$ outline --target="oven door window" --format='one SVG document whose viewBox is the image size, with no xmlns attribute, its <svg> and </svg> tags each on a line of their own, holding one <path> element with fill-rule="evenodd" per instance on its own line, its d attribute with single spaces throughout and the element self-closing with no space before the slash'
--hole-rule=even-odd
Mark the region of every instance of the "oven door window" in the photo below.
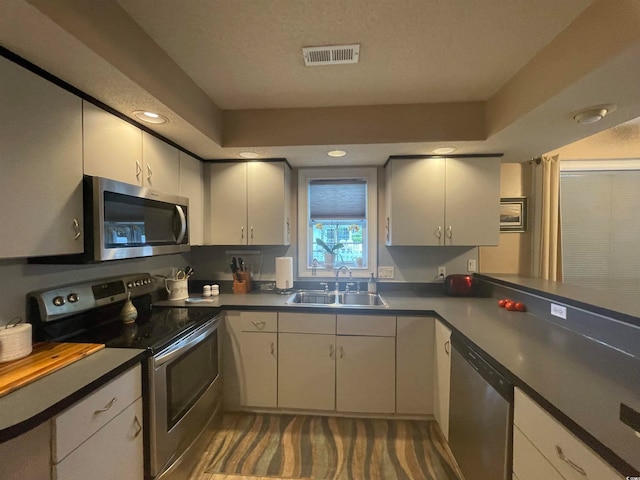
<svg viewBox="0 0 640 480">
<path fill-rule="evenodd" d="M 211 336 L 188 351 L 167 366 L 166 374 L 167 382 L 167 425 L 168 431 L 184 416 L 201 395 L 214 381 L 218 375 L 218 336 L 216 330 Z"/>
</svg>

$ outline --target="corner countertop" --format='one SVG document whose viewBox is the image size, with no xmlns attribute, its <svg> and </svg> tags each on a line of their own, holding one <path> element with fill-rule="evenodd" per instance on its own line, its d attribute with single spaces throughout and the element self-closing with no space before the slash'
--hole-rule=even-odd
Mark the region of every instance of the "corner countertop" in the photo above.
<svg viewBox="0 0 640 480">
<path fill-rule="evenodd" d="M 138 349 L 123 349 L 105 348 L 0 398 L 0 443 L 9 440 L 35 427 L 67 408 L 80 399 L 141 361 L 146 356 L 146 351 Z"/>
<path fill-rule="evenodd" d="M 383 314 L 434 315 L 439 317 L 499 364 L 517 386 L 524 389 L 625 475 L 638 474 L 629 471 L 629 466 L 640 471 L 640 439 L 633 430 L 619 420 L 621 402 L 640 412 L 640 328 L 600 316 L 597 305 L 593 306 L 597 323 L 587 333 L 573 329 L 545 317 L 537 307 L 526 313 L 508 311 L 498 307 L 495 298 L 457 298 L 382 291 L 382 295 L 389 305 L 388 309 L 354 309 L 335 307 L 314 307 L 284 304 L 289 296 L 272 293 L 252 293 L 244 295 L 222 294 L 204 303 L 160 302 L 164 306 L 219 306 L 225 309 L 234 309 L 321 312 Z M 549 300 L 542 297 L 556 298 L 567 292 L 554 286 L 540 284 L 532 279 L 522 282 L 525 286 L 521 291 L 518 281 L 501 279 L 503 284 L 515 289 L 533 308 L 536 301 L 548 310 Z M 581 308 L 574 311 L 578 322 L 588 314 Z"/>
</svg>

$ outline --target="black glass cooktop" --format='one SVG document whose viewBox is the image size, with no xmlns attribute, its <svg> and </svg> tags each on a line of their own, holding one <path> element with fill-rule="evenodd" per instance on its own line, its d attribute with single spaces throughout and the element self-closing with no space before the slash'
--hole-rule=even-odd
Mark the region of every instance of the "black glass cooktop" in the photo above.
<svg viewBox="0 0 640 480">
<path fill-rule="evenodd" d="M 139 314 L 134 324 L 125 324 L 121 321 L 119 313 L 123 303 L 85 312 L 77 316 L 57 322 L 42 323 L 34 325 L 35 329 L 34 336 L 39 341 L 58 341 L 82 343 L 102 343 L 111 348 L 137 348 L 149 350 L 153 353 L 159 352 L 171 344 L 179 337 L 188 333 L 219 313 L 220 308 L 152 307 L 149 298 L 133 300 Z"/>
</svg>

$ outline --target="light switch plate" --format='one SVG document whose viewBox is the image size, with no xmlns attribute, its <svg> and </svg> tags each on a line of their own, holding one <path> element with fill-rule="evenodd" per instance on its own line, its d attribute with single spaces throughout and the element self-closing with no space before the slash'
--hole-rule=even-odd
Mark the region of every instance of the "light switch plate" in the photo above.
<svg viewBox="0 0 640 480">
<path fill-rule="evenodd" d="M 390 266 L 379 266 L 378 269 L 378 278 L 381 279 L 394 279 L 395 272 L 395 268 Z"/>
<path fill-rule="evenodd" d="M 567 312 L 566 307 L 551 303 L 551 306 L 550 311 L 551 315 L 564 319 L 568 318 L 567 317 Z"/>
<path fill-rule="evenodd" d="M 468 273 L 469 272 L 477 272 L 477 263 L 476 259 L 468 259 L 467 266 Z"/>
</svg>

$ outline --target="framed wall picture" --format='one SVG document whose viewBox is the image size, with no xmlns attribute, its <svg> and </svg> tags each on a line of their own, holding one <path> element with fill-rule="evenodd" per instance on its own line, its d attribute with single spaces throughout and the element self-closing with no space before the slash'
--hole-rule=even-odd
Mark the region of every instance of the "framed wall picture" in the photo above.
<svg viewBox="0 0 640 480">
<path fill-rule="evenodd" d="M 507 197 L 501 198 L 500 205 L 500 232 L 525 232 L 527 228 L 527 197 Z"/>
</svg>

